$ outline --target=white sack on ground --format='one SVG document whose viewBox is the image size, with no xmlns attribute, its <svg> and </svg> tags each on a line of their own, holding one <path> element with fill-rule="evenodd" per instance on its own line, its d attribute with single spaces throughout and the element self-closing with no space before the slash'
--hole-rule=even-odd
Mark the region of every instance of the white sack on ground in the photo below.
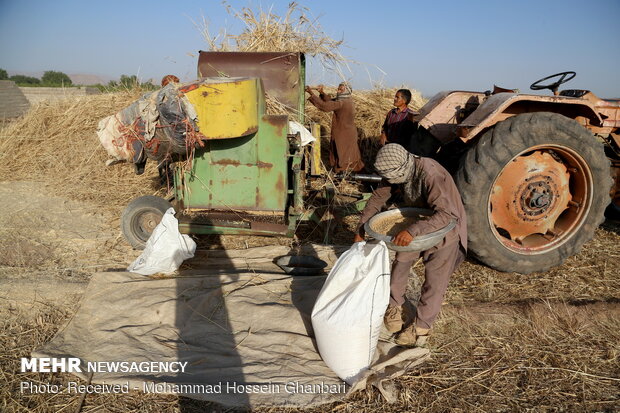
<svg viewBox="0 0 620 413">
<path fill-rule="evenodd" d="M 147 241 L 143 252 L 127 269 L 128 271 L 144 275 L 151 275 L 157 273 L 171 273 L 177 270 L 185 259 L 193 258 L 196 248 L 196 243 L 188 235 L 180 233 L 178 227 L 178 221 L 175 217 L 175 212 L 174 208 L 169 208 L 163 216 L 161 221 L 155 228 Z"/>
<path fill-rule="evenodd" d="M 356 243 L 340 257 L 331 271 L 318 297 L 312 313 L 312 322 L 320 354 L 328 366 L 341 378 L 352 385 L 357 381 L 372 362 L 382 326 L 384 314 L 389 302 L 390 286 L 390 262 L 388 248 L 382 240 L 379 244 Z"/>
</svg>

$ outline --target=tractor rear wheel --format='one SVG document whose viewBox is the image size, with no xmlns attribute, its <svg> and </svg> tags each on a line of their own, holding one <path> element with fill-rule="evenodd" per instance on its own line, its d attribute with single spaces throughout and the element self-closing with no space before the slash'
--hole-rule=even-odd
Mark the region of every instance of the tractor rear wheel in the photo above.
<svg viewBox="0 0 620 413">
<path fill-rule="evenodd" d="M 121 216 L 121 229 L 124 236 L 129 243 L 136 249 L 144 249 L 147 241 L 155 228 L 161 220 L 164 214 L 172 205 L 165 199 L 155 196 L 142 196 L 131 201 L 124 210 Z"/>
<path fill-rule="evenodd" d="M 469 249 L 477 259 L 495 269 L 526 274 L 536 271 L 543 271 L 560 264 L 567 258 L 577 253 L 585 242 L 592 238 L 596 229 L 603 220 L 605 208 L 608 204 L 611 182 L 609 162 L 605 155 L 603 145 L 596 140 L 591 133 L 573 120 L 558 114 L 543 112 L 517 115 L 495 125 L 465 154 L 455 177 L 467 213 Z"/>
</svg>

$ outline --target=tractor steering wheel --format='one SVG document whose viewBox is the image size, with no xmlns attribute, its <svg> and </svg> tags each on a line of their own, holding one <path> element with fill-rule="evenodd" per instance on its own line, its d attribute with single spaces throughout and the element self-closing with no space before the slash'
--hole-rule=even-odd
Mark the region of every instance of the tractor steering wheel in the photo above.
<svg viewBox="0 0 620 413">
<path fill-rule="evenodd" d="M 557 95 L 558 87 L 562 84 L 567 82 L 572 79 L 576 76 L 576 72 L 572 71 L 569 71 L 560 73 L 548 76 L 537 81 L 531 84 L 530 87 L 531 90 L 536 90 L 549 89 L 553 91 L 554 95 Z M 556 77 L 561 77 L 556 81 L 549 84 L 541 85 L 540 83 L 546 80 L 551 79 Z"/>
</svg>

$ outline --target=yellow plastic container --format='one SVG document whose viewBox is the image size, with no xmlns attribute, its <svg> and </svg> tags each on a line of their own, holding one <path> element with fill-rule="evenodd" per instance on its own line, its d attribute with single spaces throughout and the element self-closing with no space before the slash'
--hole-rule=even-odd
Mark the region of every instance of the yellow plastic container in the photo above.
<svg viewBox="0 0 620 413">
<path fill-rule="evenodd" d="M 198 84 L 196 88 L 184 93 L 196 111 L 198 117 L 197 124 L 200 132 L 208 139 L 225 139 L 246 136 L 258 131 L 258 102 L 259 80 L 255 78 L 208 78 Z"/>
</svg>

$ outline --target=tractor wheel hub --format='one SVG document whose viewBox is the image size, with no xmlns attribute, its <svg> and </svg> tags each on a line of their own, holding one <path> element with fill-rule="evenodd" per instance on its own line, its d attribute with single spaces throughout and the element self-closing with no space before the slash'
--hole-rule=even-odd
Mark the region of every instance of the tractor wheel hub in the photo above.
<svg viewBox="0 0 620 413">
<path fill-rule="evenodd" d="M 550 153 L 543 151 L 534 151 L 527 155 L 519 156 L 507 165 L 498 177 L 491 194 L 491 218 L 495 227 L 501 229 L 509 234 L 509 239 L 518 242 L 533 234 L 544 234 L 552 230 L 558 218 L 567 207 L 571 198 L 569 187 L 570 176 L 565 165 Z"/>
<path fill-rule="evenodd" d="M 534 178 L 534 182 L 530 181 L 522 184 L 517 193 L 521 193 L 520 197 L 519 210 L 514 212 L 520 215 L 526 220 L 530 217 L 541 215 L 546 213 L 551 207 L 554 201 L 557 197 L 558 190 L 555 186 L 551 177 L 541 175 Z"/>
</svg>

